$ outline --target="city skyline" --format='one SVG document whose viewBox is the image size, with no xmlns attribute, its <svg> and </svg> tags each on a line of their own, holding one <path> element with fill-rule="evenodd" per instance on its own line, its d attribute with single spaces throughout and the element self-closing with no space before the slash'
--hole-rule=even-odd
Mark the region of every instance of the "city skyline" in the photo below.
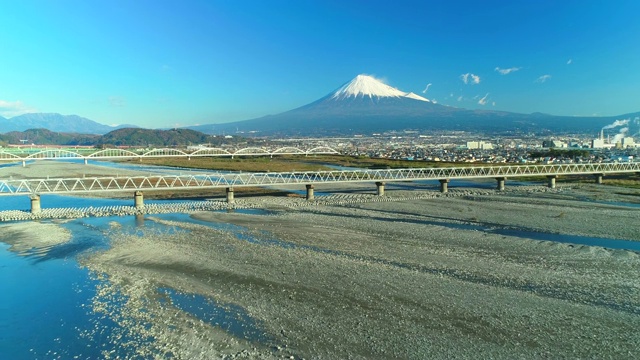
<svg viewBox="0 0 640 360">
<path fill-rule="evenodd" d="M 640 111 L 634 96 L 640 89 L 640 74 L 628 70 L 640 63 L 640 51 L 635 44 L 640 35 L 640 26 L 634 19 L 640 4 L 632 1 L 603 2 L 553 1 L 482 2 L 460 1 L 450 3 L 411 1 L 391 3 L 380 1 L 269 1 L 106 2 L 58 1 L 27 1 L 2 3 L 0 40 L 0 115 L 8 118 L 28 112 L 53 112 L 79 115 L 109 125 L 126 123 L 151 128 L 212 124 L 254 118 L 298 108 L 330 93 L 359 74 L 370 74 L 403 91 L 412 92 L 445 105 L 474 109 L 500 110 L 524 113 L 541 112 L 557 115 L 611 116 Z"/>
</svg>

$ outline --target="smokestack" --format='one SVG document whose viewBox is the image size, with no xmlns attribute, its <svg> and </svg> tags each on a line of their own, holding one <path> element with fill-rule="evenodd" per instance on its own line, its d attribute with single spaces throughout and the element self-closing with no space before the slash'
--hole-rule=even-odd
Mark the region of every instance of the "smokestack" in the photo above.
<svg viewBox="0 0 640 360">
<path fill-rule="evenodd" d="M 601 129 L 600 139 L 603 140 L 604 140 L 604 129 Z"/>
</svg>

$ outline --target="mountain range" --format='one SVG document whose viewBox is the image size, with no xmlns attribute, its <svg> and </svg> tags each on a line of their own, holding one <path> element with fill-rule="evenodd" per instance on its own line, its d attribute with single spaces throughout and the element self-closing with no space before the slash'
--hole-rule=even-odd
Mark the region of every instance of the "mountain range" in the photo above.
<svg viewBox="0 0 640 360">
<path fill-rule="evenodd" d="M 13 131 L 24 131 L 30 129 L 46 129 L 55 132 L 91 134 L 105 134 L 116 129 L 138 127 L 134 125 L 128 125 L 110 126 L 101 124 L 89 119 L 74 115 L 63 115 L 55 113 L 29 113 L 17 116 L 8 119 L 0 116 L 0 133 L 5 133 Z"/>
<path fill-rule="evenodd" d="M 527 114 L 489 110 L 474 110 L 442 105 L 411 92 L 405 92 L 390 86 L 369 75 L 358 75 L 352 80 L 314 102 L 282 113 L 241 121 L 185 127 L 207 134 L 228 134 L 239 133 L 263 136 L 330 136 L 379 133 L 390 131 L 415 130 L 423 132 L 434 131 L 464 131 L 477 132 L 555 134 L 566 133 L 597 133 L 611 124 L 626 123 L 627 128 L 620 127 L 616 131 L 626 129 L 628 135 L 640 134 L 640 112 L 607 117 L 559 116 L 540 113 Z M 47 129 L 54 132 L 102 135 L 117 129 L 138 127 L 133 125 L 107 126 L 79 116 L 48 113 L 30 113 L 7 119 L 0 117 L 0 133 L 33 129 Z"/>
<path fill-rule="evenodd" d="M 125 146 L 152 147 L 168 147 L 203 144 L 207 143 L 214 144 L 229 143 L 229 139 L 209 135 L 189 129 L 177 129 L 165 130 L 134 128 L 125 128 L 115 130 L 103 135 L 56 132 L 41 128 L 39 129 L 31 129 L 21 132 L 13 131 L 0 135 L 0 146 L 23 143 L 27 145 L 33 144 L 40 145 L 44 144 L 53 145 L 109 147 L 127 145 Z M 244 141 L 239 137 L 234 137 L 233 141 Z"/>
<path fill-rule="evenodd" d="M 488 110 L 472 110 L 442 105 L 410 92 L 405 92 L 387 85 L 371 76 L 358 74 L 354 79 L 332 92 L 316 101 L 298 108 L 278 114 L 247 120 L 227 123 L 193 126 L 188 128 L 211 134 L 240 132 L 249 133 L 253 132 L 263 135 L 330 135 L 367 134 L 394 130 L 451 131 L 456 130 L 494 132 L 513 132 L 558 133 L 563 132 L 596 133 L 604 126 L 619 119 L 634 119 L 640 117 L 640 112 L 609 117 L 557 116 L 539 113 L 526 114 Z"/>
</svg>

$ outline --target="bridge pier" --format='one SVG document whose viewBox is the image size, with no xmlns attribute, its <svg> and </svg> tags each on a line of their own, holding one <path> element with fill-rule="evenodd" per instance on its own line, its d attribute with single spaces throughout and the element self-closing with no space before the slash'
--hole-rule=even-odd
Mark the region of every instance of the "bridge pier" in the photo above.
<svg viewBox="0 0 640 360">
<path fill-rule="evenodd" d="M 501 191 L 505 190 L 505 183 L 506 177 L 498 177 L 496 178 L 497 182 L 497 190 Z"/>
<path fill-rule="evenodd" d="M 385 182 L 376 182 L 377 192 L 376 192 L 378 196 L 384 196 L 385 186 Z"/>
<path fill-rule="evenodd" d="M 307 184 L 306 187 L 306 200 L 310 201 L 314 200 L 314 186 L 311 184 Z"/>
<path fill-rule="evenodd" d="M 234 191 L 233 187 L 229 187 L 227 188 L 226 189 L 226 199 L 227 203 L 231 204 L 235 202 L 234 197 Z"/>
<path fill-rule="evenodd" d="M 26 167 L 26 162 L 24 159 L 22 162 L 22 167 Z"/>
<path fill-rule="evenodd" d="M 134 194 L 134 206 L 137 210 L 138 209 L 144 208 L 144 201 L 143 192 L 141 191 L 135 191 Z"/>
<path fill-rule="evenodd" d="M 88 159 L 86 158 L 84 158 L 84 165 L 87 165 L 88 163 Z"/>
<path fill-rule="evenodd" d="M 31 201 L 31 212 L 32 214 L 36 214 L 41 212 L 41 206 L 40 195 L 36 194 L 32 194 L 30 197 Z"/>
<path fill-rule="evenodd" d="M 448 179 L 441 179 L 439 180 L 440 184 L 440 192 L 443 193 L 447 193 L 448 191 L 448 183 L 451 181 Z"/>
<path fill-rule="evenodd" d="M 594 174 L 596 184 L 602 184 L 603 182 L 603 174 Z"/>
<path fill-rule="evenodd" d="M 555 189 L 556 187 L 556 180 L 558 176 L 556 175 L 549 175 L 551 176 L 547 176 L 548 182 L 548 188 Z"/>
</svg>

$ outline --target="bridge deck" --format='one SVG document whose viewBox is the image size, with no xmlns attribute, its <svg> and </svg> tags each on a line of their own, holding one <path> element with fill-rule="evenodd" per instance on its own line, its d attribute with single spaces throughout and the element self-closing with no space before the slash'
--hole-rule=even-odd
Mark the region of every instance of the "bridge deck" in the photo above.
<svg viewBox="0 0 640 360">
<path fill-rule="evenodd" d="M 85 193 L 98 192 L 152 190 L 165 190 L 221 188 L 257 186 L 308 184 L 318 184 L 368 182 L 390 182 L 424 180 L 488 178 L 593 174 L 630 173 L 640 173 L 640 162 L 633 163 L 612 163 L 502 166 L 482 166 L 439 168 L 393 169 L 367 170 L 344 170 L 309 172 L 249 173 L 211 173 L 180 175 L 157 175 L 125 177 L 48 178 L 44 179 L 0 179 L 0 195 Z"/>
</svg>

